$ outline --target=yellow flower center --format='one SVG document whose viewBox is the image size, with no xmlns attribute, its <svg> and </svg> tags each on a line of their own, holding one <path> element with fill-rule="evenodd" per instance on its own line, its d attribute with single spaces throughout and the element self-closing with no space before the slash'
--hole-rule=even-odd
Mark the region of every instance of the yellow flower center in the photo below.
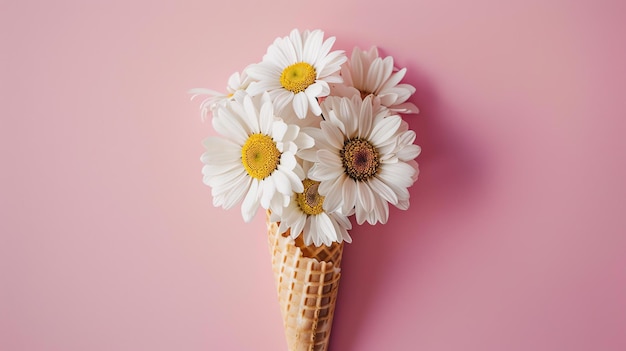
<svg viewBox="0 0 626 351">
<path fill-rule="evenodd" d="M 254 178 L 261 180 L 269 176 L 275 170 L 276 170 L 280 162 L 280 153 L 276 146 L 276 144 L 271 137 L 260 133 L 256 133 L 249 136 L 249 137 L 242 147 L 242 164 L 249 175 Z"/>
<path fill-rule="evenodd" d="M 356 138 L 345 140 L 343 149 L 340 152 L 340 156 L 346 173 L 349 177 L 357 181 L 365 181 L 377 174 L 380 165 L 379 154 L 375 147 L 367 140 L 356 137 Z"/>
<path fill-rule="evenodd" d="M 316 76 L 316 72 L 314 67 L 308 63 L 304 62 L 299 62 L 286 67 L 281 74 L 280 81 L 281 85 L 286 89 L 295 93 L 303 92 L 306 88 L 315 82 Z"/>
<path fill-rule="evenodd" d="M 307 178 L 303 180 L 304 189 L 303 193 L 296 193 L 296 199 L 297 203 L 303 212 L 308 215 L 317 215 L 323 212 L 322 206 L 324 201 L 324 196 L 322 196 L 318 193 L 318 189 L 320 182 L 311 180 Z"/>
</svg>

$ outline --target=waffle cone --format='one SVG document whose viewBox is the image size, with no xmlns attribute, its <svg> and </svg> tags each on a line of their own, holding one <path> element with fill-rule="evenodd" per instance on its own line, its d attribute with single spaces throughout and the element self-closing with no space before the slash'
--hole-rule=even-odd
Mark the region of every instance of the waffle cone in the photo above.
<svg viewBox="0 0 626 351">
<path fill-rule="evenodd" d="M 295 240 L 290 237 L 289 232 L 278 233 L 278 223 L 270 222 L 269 215 L 267 220 L 270 250 L 272 257 L 272 263 L 283 320 L 284 328 L 289 351 L 326 351 L 328 347 L 337 296 L 340 273 L 340 267 L 344 243 L 334 243 L 329 247 L 323 245 L 319 247 L 304 245 L 302 234 Z"/>
</svg>

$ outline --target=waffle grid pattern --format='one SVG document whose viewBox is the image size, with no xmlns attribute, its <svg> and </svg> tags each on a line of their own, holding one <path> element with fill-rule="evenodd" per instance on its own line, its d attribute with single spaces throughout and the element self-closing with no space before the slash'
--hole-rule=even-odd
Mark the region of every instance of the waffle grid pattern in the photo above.
<svg viewBox="0 0 626 351">
<path fill-rule="evenodd" d="M 310 247 L 305 246 L 300 236 L 295 241 L 289 236 L 289 232 L 279 234 L 277 223 L 268 222 L 268 230 L 270 251 L 272 255 L 272 262 L 288 347 L 289 351 L 327 351 L 334 313 L 340 276 L 340 266 L 343 249 L 343 243 L 330 246 Z"/>
</svg>

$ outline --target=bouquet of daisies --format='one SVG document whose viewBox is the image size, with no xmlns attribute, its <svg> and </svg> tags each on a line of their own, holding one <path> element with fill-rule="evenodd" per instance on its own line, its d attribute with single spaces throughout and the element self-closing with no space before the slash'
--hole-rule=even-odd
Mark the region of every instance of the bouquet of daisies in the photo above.
<svg viewBox="0 0 626 351">
<path fill-rule="evenodd" d="M 412 85 L 400 83 L 407 70 L 394 67 L 393 57 L 380 57 L 375 46 L 366 52 L 355 47 L 349 60 L 342 50 L 331 51 L 335 37 L 325 38 L 321 30 L 299 32 L 296 28 L 288 36 L 275 39 L 261 61 L 231 75 L 226 93 L 205 89 L 192 89 L 192 95 L 205 97 L 200 106 L 203 118 L 210 115 L 214 129 L 220 136 L 209 137 L 204 142 L 206 152 L 202 155 L 204 183 L 212 187 L 213 205 L 229 209 L 240 203 L 243 220 L 249 223 L 261 207 L 267 211 L 268 234 L 273 266 L 289 350 L 327 350 L 334 313 L 344 241 L 350 243 L 351 217 L 359 224 L 387 223 L 390 204 L 405 210 L 409 205 L 409 188 L 417 179 L 420 147 L 414 144 L 416 135 L 400 115 L 418 113 L 418 108 L 407 100 L 416 91 Z"/>
</svg>

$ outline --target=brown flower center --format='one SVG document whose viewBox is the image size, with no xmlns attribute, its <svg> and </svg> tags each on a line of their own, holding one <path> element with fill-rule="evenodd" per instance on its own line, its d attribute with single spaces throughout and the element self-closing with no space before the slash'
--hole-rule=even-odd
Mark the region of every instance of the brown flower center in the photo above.
<svg viewBox="0 0 626 351">
<path fill-rule="evenodd" d="M 379 154 L 375 147 L 367 140 L 356 137 L 356 138 L 345 140 L 343 149 L 340 151 L 340 155 L 346 174 L 351 178 L 358 181 L 365 181 L 376 175 L 380 165 Z"/>
</svg>

